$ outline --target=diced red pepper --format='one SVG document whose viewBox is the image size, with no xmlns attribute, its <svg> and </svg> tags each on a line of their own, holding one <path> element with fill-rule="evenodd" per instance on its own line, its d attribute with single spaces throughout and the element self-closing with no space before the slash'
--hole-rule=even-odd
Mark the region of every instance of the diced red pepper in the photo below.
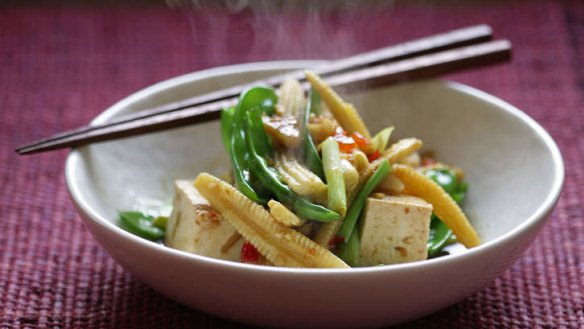
<svg viewBox="0 0 584 329">
<path fill-rule="evenodd" d="M 254 264 L 259 264 L 261 259 L 261 255 L 260 254 L 257 250 L 250 242 L 246 240 L 243 244 L 241 250 L 241 262 L 243 263 Z"/>
<path fill-rule="evenodd" d="M 357 132 L 355 132 L 350 135 L 359 146 L 360 147 L 366 146 L 371 144 L 371 142 L 366 138 L 359 133 Z"/>
<path fill-rule="evenodd" d="M 334 236 L 328 243 L 329 248 L 332 249 L 336 249 L 338 245 L 339 245 L 344 242 L 344 237 L 340 236 Z"/>
<path fill-rule="evenodd" d="M 337 142 L 339 146 L 340 151 L 344 153 L 351 153 L 358 148 L 362 151 L 368 155 L 373 152 L 373 146 L 370 140 L 363 136 L 357 132 L 355 132 L 349 135 L 346 131 L 339 127 L 335 133 L 334 138 Z"/>
<path fill-rule="evenodd" d="M 430 166 L 436 164 L 437 162 L 434 158 L 426 156 L 423 156 L 421 160 L 421 165 L 424 166 Z"/>
<path fill-rule="evenodd" d="M 353 138 L 349 136 L 348 135 L 346 131 L 339 127 L 336 132 L 336 133 L 333 138 L 336 140 L 339 146 L 339 150 L 344 153 L 351 153 L 358 146 Z"/>
<path fill-rule="evenodd" d="M 362 151 L 368 155 L 372 153 L 373 151 L 373 146 L 371 141 L 357 132 L 355 132 L 351 134 L 351 136 L 355 141 L 361 151 Z"/>
<path fill-rule="evenodd" d="M 375 150 L 372 154 L 368 155 L 368 159 L 370 163 L 371 162 L 379 158 L 380 156 L 380 152 L 377 150 Z"/>
<path fill-rule="evenodd" d="M 342 142 L 337 140 L 337 141 L 339 145 L 339 150 L 344 153 L 352 153 L 357 147 L 358 146 L 354 143 L 351 144 Z"/>
</svg>

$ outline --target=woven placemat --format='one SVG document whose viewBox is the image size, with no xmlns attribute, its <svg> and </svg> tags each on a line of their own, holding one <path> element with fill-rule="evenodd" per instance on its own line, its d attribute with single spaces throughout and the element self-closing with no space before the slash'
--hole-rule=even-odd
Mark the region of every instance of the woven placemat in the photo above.
<svg viewBox="0 0 584 329">
<path fill-rule="evenodd" d="M 64 184 L 63 167 L 66 150 L 27 157 L 18 157 L 12 152 L 15 146 L 52 133 L 85 124 L 107 106 L 136 90 L 163 79 L 212 66 L 251 61 L 296 58 L 332 58 L 454 28 L 485 22 L 493 26 L 497 36 L 511 39 L 515 47 L 513 63 L 448 77 L 485 90 L 506 100 L 524 110 L 547 129 L 560 146 L 566 165 L 566 184 L 557 208 L 539 237 L 525 255 L 488 287 L 456 305 L 403 326 L 413 328 L 584 328 L 584 165 L 584 2 L 574 1 L 485 2 L 436 5 L 401 5 L 341 12 L 334 11 L 306 18 L 296 13 L 281 16 L 274 14 L 271 21 L 245 10 L 226 15 L 221 10 L 194 8 L 190 15 L 160 6 L 74 7 L 50 5 L 39 7 L 0 7 L 0 199 L 0 328 L 179 328 L 183 327 L 230 328 L 240 326 L 185 307 L 156 293 L 136 280 L 112 260 L 96 243 L 84 227 L 69 198 Z M 295 30 L 296 42 L 273 44 L 274 39 Z M 280 30 L 272 29 L 276 21 L 284 25 Z M 313 35 L 314 27 L 327 43 Z"/>
</svg>

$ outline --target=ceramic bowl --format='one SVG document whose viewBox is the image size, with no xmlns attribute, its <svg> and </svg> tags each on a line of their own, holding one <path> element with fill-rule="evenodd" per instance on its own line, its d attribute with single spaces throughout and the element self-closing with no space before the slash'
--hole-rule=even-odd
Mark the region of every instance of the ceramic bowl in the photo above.
<svg viewBox="0 0 584 329">
<path fill-rule="evenodd" d="M 557 202 L 564 177 L 562 158 L 557 147 L 546 131 L 523 112 L 498 98 L 459 83 L 432 80 L 405 84 L 352 96 L 350 100 L 360 109 L 366 122 L 373 132 L 391 124 L 395 126 L 395 137 L 417 137 L 443 161 L 458 165 L 465 170 L 470 189 L 464 208 L 483 241 L 481 246 L 459 254 L 414 263 L 342 270 L 276 268 L 234 263 L 182 252 L 140 238 L 124 231 L 116 225 L 116 211 L 131 209 L 146 210 L 157 209 L 171 203 L 174 179 L 194 178 L 201 170 L 218 174 L 226 171 L 229 166 L 220 138 L 218 121 L 152 134 L 77 148 L 70 153 L 66 166 L 67 185 L 74 202 L 91 233 L 113 258 L 139 280 L 162 294 L 191 307 L 216 316 L 248 324 L 273 327 L 304 328 L 339 328 L 387 326 L 420 317 L 454 304 L 487 285 L 517 259 L 532 242 Z M 97 123 L 148 107 L 298 68 L 314 67 L 319 61 L 287 61 L 228 66 L 185 75 L 156 84 L 129 96 L 108 109 L 92 122 Z"/>
</svg>

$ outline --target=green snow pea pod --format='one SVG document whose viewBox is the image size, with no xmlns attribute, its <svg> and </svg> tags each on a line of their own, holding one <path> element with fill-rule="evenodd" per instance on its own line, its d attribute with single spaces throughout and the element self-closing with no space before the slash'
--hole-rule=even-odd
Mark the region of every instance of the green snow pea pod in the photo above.
<svg viewBox="0 0 584 329">
<path fill-rule="evenodd" d="M 261 87 L 254 87 L 242 93 L 238 103 L 235 108 L 232 121 L 232 133 L 230 143 L 228 147 L 232 164 L 235 182 L 237 187 L 242 193 L 255 202 L 262 204 L 268 203 L 264 196 L 260 196 L 252 186 L 252 179 L 249 168 L 249 152 L 246 140 L 244 127 L 245 123 L 246 113 L 253 108 L 260 108 L 262 112 L 270 114 L 274 113 L 274 107 L 277 101 L 277 96 L 271 88 Z"/>
<path fill-rule="evenodd" d="M 308 219 L 324 222 L 340 220 L 340 215 L 324 207 L 312 203 L 294 193 L 288 186 L 281 182 L 277 173 L 274 169 L 269 166 L 266 160 L 260 153 L 262 140 L 267 138 L 266 134 L 261 123 L 261 116 L 258 110 L 252 110 L 247 113 L 246 133 L 246 140 L 248 145 L 252 172 L 259 180 L 264 187 L 275 195 L 281 203 L 290 205 L 295 213 L 299 216 Z"/>
</svg>

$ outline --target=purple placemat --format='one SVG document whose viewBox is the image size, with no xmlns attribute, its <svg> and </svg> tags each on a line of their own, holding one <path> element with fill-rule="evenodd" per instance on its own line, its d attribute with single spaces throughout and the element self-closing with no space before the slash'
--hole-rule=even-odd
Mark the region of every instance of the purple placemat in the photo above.
<svg viewBox="0 0 584 329">
<path fill-rule="evenodd" d="M 560 146 L 566 164 L 566 184 L 557 208 L 542 233 L 523 257 L 488 287 L 456 305 L 422 319 L 403 325 L 413 328 L 584 328 L 584 165 L 584 2 L 575 1 L 534 1 L 509 4 L 468 3 L 434 6 L 410 5 L 306 15 L 297 12 L 259 17 L 246 10 L 232 13 L 229 20 L 220 10 L 194 8 L 190 16 L 163 6 L 117 7 L 0 7 L 0 184 L 0 328 L 58 328 L 71 327 L 94 328 L 175 328 L 180 327 L 231 328 L 240 326 L 185 307 L 160 295 L 137 281 L 113 261 L 95 242 L 84 227 L 68 197 L 64 182 L 63 167 L 66 150 L 27 157 L 18 157 L 12 152 L 15 146 L 52 133 L 84 124 L 106 107 L 130 93 L 162 79 L 212 66 L 251 61 L 297 58 L 332 58 L 442 31 L 483 22 L 491 24 L 498 36 L 511 39 L 515 47 L 513 63 L 448 77 L 485 90 L 506 100 L 524 110 L 548 130 Z M 293 30 L 294 40 L 280 41 Z"/>
</svg>

